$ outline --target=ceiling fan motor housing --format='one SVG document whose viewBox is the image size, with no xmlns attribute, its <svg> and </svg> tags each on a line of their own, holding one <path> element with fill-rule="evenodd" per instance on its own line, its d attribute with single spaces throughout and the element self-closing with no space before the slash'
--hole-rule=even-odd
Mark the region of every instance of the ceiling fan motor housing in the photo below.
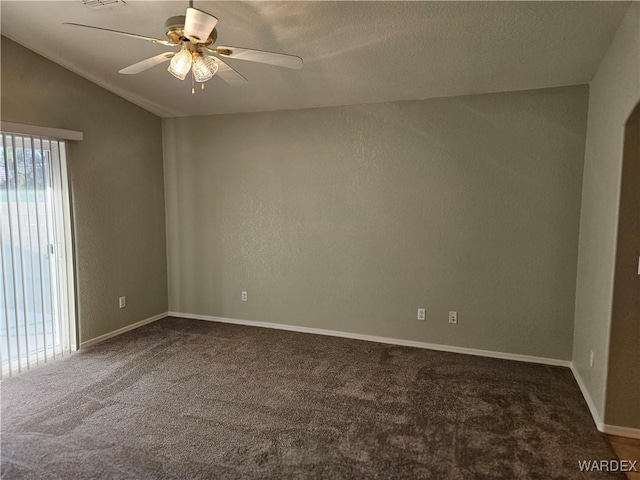
<svg viewBox="0 0 640 480">
<path fill-rule="evenodd" d="M 165 33 L 170 42 L 179 45 L 185 42 L 189 43 L 190 42 L 189 38 L 185 37 L 184 34 L 185 16 L 176 16 L 168 18 L 165 22 Z M 217 31 L 214 27 L 209 37 L 205 42 L 197 42 L 200 44 L 207 46 L 212 45 L 217 40 Z"/>
</svg>

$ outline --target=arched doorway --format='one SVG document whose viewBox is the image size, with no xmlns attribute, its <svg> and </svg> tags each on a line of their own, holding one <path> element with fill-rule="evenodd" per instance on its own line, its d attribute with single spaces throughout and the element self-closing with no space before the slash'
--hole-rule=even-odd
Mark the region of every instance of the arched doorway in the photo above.
<svg viewBox="0 0 640 480">
<path fill-rule="evenodd" d="M 609 351 L 609 361 L 606 396 L 605 424 L 632 429 L 640 429 L 640 257 L 640 102 L 632 112 L 625 126 L 623 159 L 616 257 L 614 283 L 612 317 Z"/>
</svg>

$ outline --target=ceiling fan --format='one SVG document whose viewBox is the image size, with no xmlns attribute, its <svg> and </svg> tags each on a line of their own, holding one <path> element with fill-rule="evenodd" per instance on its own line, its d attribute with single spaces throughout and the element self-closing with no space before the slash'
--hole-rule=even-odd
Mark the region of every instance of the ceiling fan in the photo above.
<svg viewBox="0 0 640 480">
<path fill-rule="evenodd" d="M 64 25 L 93 29 L 144 40 L 171 47 L 181 47 L 179 51 L 169 51 L 141 61 L 120 70 L 120 74 L 137 74 L 157 65 L 169 61 L 168 72 L 183 81 L 191 71 L 192 93 L 195 93 L 195 83 L 199 82 L 204 90 L 204 83 L 217 74 L 222 79 L 232 86 L 245 84 L 248 80 L 222 60 L 221 57 L 269 64 L 287 68 L 300 69 L 304 62 L 299 56 L 228 46 L 214 46 L 217 39 L 216 25 L 218 21 L 216 17 L 193 7 L 193 1 L 189 1 L 185 16 L 175 16 L 166 20 L 165 25 L 166 40 L 99 27 L 74 23 L 64 23 Z"/>
</svg>

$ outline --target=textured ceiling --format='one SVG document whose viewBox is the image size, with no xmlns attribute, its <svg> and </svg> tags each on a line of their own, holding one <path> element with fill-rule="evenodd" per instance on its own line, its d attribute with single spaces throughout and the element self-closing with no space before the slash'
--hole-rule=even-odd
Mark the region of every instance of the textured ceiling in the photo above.
<svg viewBox="0 0 640 480">
<path fill-rule="evenodd" d="M 241 2 L 195 1 L 195 6 L 218 17 L 218 43 L 300 55 L 306 63 L 301 71 L 228 59 L 228 63 L 250 80 L 242 87 L 231 87 L 217 77 L 211 80 L 204 91 L 191 95 L 189 82 L 177 80 L 166 71 L 166 64 L 136 75 L 118 75 L 118 70 L 169 48 L 130 38 L 63 26 L 62 22 L 82 23 L 163 38 L 165 18 L 184 14 L 188 1 L 128 1 L 127 6 L 95 11 L 85 7 L 81 1 L 1 1 L 1 33 L 162 117 L 320 107 L 551 87 L 589 83 L 628 6 L 628 2 L 300 2 Z"/>
</svg>

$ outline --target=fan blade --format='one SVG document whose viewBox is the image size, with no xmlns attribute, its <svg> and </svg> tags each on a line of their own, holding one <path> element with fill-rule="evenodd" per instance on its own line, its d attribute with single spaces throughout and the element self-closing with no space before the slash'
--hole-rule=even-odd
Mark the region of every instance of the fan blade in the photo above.
<svg viewBox="0 0 640 480">
<path fill-rule="evenodd" d="M 243 85 L 249 81 L 235 70 L 227 64 L 218 58 L 213 56 L 208 56 L 216 62 L 218 69 L 216 75 L 229 84 L 233 86 L 238 86 Z"/>
<path fill-rule="evenodd" d="M 119 73 L 124 74 L 136 74 L 146 70 L 152 67 L 167 61 L 171 59 L 175 54 L 175 52 L 166 52 L 156 56 L 146 59 L 135 64 L 129 66 L 119 71 Z"/>
<path fill-rule="evenodd" d="M 78 27 L 100 30 L 125 36 L 145 40 L 150 41 L 154 43 L 169 46 L 177 46 L 170 42 L 163 40 L 154 38 L 131 33 L 125 32 L 93 26 L 65 22 L 63 25 Z"/>
<path fill-rule="evenodd" d="M 209 37 L 214 28 L 218 22 L 217 18 L 207 13 L 194 8 L 187 8 L 184 29 L 184 36 L 192 40 L 196 40 L 204 43 Z"/>
<path fill-rule="evenodd" d="M 218 54 L 228 58 L 262 63 L 295 69 L 300 69 L 303 65 L 303 61 L 301 57 L 290 55 L 242 48 L 238 47 L 222 46 L 217 46 L 214 51 Z"/>
</svg>

